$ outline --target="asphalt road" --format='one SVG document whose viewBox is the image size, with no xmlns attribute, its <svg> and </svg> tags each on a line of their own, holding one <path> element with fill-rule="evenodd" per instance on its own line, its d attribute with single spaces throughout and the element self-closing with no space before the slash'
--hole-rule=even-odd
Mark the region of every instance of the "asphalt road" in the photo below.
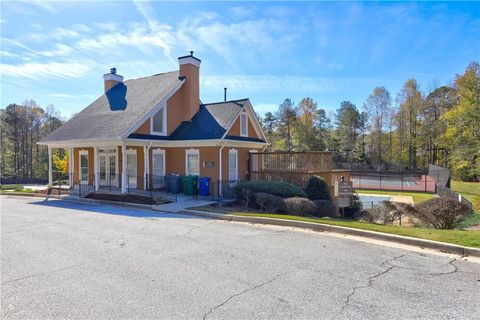
<svg viewBox="0 0 480 320">
<path fill-rule="evenodd" d="M 1 196 L 1 319 L 8 319 L 154 319 L 447 319 L 480 319 L 480 264 L 444 256 L 424 254 L 311 232 L 278 227 L 257 226 L 178 215 L 156 213 L 112 206 L 81 204 L 65 201 Z"/>
</svg>

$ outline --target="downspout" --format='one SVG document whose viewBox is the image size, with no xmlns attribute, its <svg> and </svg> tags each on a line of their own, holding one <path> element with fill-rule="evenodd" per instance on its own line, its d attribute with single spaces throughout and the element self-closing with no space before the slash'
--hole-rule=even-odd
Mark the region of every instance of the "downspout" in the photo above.
<svg viewBox="0 0 480 320">
<path fill-rule="evenodd" d="M 144 146 L 144 190 L 148 190 L 147 186 L 148 176 L 150 169 L 149 170 L 150 164 L 149 150 L 150 148 L 152 143 L 151 142 L 147 145 L 149 146 Z"/>
<path fill-rule="evenodd" d="M 223 149 L 225 146 L 226 142 L 224 142 L 221 146 L 219 150 L 219 172 L 218 189 L 218 195 L 220 196 L 222 193 L 222 166 L 223 168 L 222 161 L 222 153 Z"/>
</svg>

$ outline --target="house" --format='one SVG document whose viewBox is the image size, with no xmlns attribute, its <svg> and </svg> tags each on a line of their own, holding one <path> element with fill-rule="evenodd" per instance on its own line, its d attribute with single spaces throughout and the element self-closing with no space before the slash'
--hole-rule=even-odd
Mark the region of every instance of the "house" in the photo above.
<svg viewBox="0 0 480 320">
<path fill-rule="evenodd" d="M 136 79 L 125 80 L 113 67 L 104 77 L 104 92 L 101 96 L 40 142 L 49 148 L 49 184 L 53 181 L 52 162 L 52 149 L 59 148 L 68 149 L 70 154 L 69 181 L 71 187 L 80 184 L 91 184 L 97 190 L 105 185 L 114 186 L 124 193 L 128 188 L 147 189 L 148 184 L 162 185 L 164 176 L 170 174 L 208 176 L 214 181 L 235 181 L 245 179 L 248 173 L 248 160 L 250 152 L 261 152 L 268 144 L 249 99 L 202 103 L 200 96 L 200 70 L 201 60 L 194 56 L 192 51 L 189 55 L 178 58 L 179 70 Z"/>
</svg>

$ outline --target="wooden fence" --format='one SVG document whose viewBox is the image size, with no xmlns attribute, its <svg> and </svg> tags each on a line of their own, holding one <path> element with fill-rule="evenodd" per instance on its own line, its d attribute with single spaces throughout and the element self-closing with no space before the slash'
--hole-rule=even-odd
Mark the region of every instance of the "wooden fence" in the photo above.
<svg viewBox="0 0 480 320">
<path fill-rule="evenodd" d="M 345 181 L 350 181 L 350 170 L 335 170 L 333 163 L 334 152 L 268 152 L 264 153 L 250 153 L 249 162 L 249 180 L 284 181 L 296 185 L 300 187 L 304 187 L 311 176 L 316 175 L 323 177 L 332 189 L 335 181 L 339 181 L 343 175 Z"/>
</svg>

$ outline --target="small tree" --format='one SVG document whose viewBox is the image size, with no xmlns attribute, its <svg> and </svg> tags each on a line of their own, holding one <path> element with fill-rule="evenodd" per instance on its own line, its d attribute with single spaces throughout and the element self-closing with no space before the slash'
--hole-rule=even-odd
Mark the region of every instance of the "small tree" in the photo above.
<svg viewBox="0 0 480 320">
<path fill-rule="evenodd" d="M 329 192 L 329 188 L 328 184 L 322 177 L 318 176 L 313 176 L 308 179 L 305 189 L 306 190 L 304 190 L 310 200 L 327 200 L 331 201 L 332 200 Z"/>
</svg>

